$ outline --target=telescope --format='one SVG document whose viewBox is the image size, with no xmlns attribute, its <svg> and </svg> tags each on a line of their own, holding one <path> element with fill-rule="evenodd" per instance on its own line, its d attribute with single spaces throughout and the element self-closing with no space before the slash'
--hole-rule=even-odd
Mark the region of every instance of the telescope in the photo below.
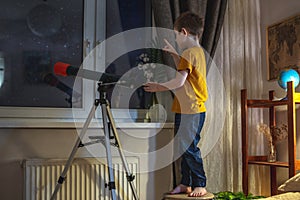
<svg viewBox="0 0 300 200">
<path fill-rule="evenodd" d="M 122 76 L 106 73 L 102 73 L 90 70 L 79 68 L 81 67 L 76 67 L 71 65 L 67 63 L 61 62 L 56 62 L 54 66 L 54 72 L 56 75 L 65 76 L 76 76 L 87 79 L 92 80 L 98 81 L 104 83 L 117 83 L 121 77 Z"/>
<path fill-rule="evenodd" d="M 119 138 L 116 127 L 110 107 L 109 101 L 106 98 L 105 92 L 108 87 L 117 83 L 121 77 L 121 76 L 114 75 L 106 73 L 101 73 L 72 66 L 69 64 L 61 62 L 57 62 L 54 66 L 54 74 L 62 76 L 76 76 L 92 80 L 98 81 L 98 86 L 99 98 L 95 99 L 93 107 L 91 109 L 78 137 L 72 151 L 66 164 L 65 165 L 64 169 L 59 177 L 51 197 L 50 200 L 55 200 L 58 192 L 66 178 L 67 173 L 75 157 L 78 148 L 91 144 L 94 144 L 100 142 L 104 144 L 106 150 L 107 160 L 108 175 L 109 181 L 105 184 L 111 192 L 111 200 L 117 200 L 116 190 L 116 186 L 114 178 L 114 173 L 112 160 L 111 147 L 111 140 L 114 140 L 115 147 L 117 147 L 120 156 L 126 173 L 126 177 L 131 189 L 134 196 L 135 200 L 139 200 L 136 189 L 133 182 L 135 176 L 130 172 L 128 163 L 127 163 Z M 82 143 L 82 139 L 86 133 L 91 122 L 99 105 L 101 106 L 102 120 L 104 133 L 104 137 L 102 136 L 96 137 L 96 140 L 86 143 Z"/>
</svg>

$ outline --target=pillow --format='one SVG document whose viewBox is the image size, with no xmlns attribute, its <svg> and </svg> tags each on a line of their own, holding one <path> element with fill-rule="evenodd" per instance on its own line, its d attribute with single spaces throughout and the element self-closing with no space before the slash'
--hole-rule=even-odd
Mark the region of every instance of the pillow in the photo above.
<svg viewBox="0 0 300 200">
<path fill-rule="evenodd" d="M 286 192 L 300 192 L 300 173 L 297 174 L 293 177 L 288 180 L 283 184 L 280 186 L 279 186 L 278 190 Z"/>
</svg>

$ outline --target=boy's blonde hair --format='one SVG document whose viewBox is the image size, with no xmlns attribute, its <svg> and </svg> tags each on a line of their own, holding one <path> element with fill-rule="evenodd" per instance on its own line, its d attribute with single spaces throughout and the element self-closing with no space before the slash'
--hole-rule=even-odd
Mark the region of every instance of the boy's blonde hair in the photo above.
<svg viewBox="0 0 300 200">
<path fill-rule="evenodd" d="M 200 39 L 202 37 L 204 26 L 204 20 L 198 15 L 189 11 L 184 13 L 183 13 L 175 20 L 174 24 L 174 28 L 175 30 L 180 32 L 182 28 L 184 28 L 191 34 L 196 36 Z"/>
</svg>

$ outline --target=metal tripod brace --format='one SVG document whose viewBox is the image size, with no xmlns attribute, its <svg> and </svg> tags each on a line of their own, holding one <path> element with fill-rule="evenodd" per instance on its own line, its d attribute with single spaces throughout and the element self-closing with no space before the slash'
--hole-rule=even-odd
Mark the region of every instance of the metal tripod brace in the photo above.
<svg viewBox="0 0 300 200">
<path fill-rule="evenodd" d="M 111 192 L 111 199 L 116 200 L 116 190 L 114 178 L 114 171 L 112 163 L 111 146 L 110 138 L 115 140 L 114 146 L 116 146 L 122 161 L 123 166 L 125 170 L 128 183 L 129 183 L 134 196 L 135 200 L 139 200 L 136 189 L 134 186 L 133 181 L 135 178 L 130 171 L 128 165 L 127 161 L 123 152 L 122 148 L 117 131 L 110 108 L 110 104 L 106 98 L 106 91 L 111 85 L 116 83 L 103 84 L 102 82 L 98 82 L 98 91 L 100 95 L 100 98 L 95 100 L 95 102 L 89 113 L 87 120 L 86 120 L 70 155 L 65 166 L 63 171 L 60 176 L 50 199 L 51 200 L 55 200 L 58 192 L 66 178 L 67 173 L 75 157 L 78 148 L 82 147 L 87 145 L 82 143 L 82 140 L 85 135 L 93 117 L 100 103 L 101 106 L 103 126 L 104 130 L 104 145 L 106 149 L 107 162 L 109 177 L 109 182 L 105 184 Z M 88 145 L 97 143 L 100 141 L 98 140 L 93 142 L 89 142 Z M 110 128 L 113 134 L 111 138 L 110 134 Z"/>
</svg>

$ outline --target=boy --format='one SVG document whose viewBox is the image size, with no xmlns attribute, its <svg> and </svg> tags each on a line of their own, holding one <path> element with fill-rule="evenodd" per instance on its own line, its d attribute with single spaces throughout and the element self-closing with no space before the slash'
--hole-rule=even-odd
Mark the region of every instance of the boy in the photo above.
<svg viewBox="0 0 300 200">
<path fill-rule="evenodd" d="M 164 91 L 169 90 L 175 90 L 175 97 L 173 102 L 172 111 L 175 112 L 175 134 L 180 136 L 181 165 L 181 182 L 176 188 L 171 191 L 171 194 L 186 193 L 193 197 L 203 196 L 207 193 L 206 188 L 206 178 L 203 166 L 203 162 L 201 157 L 200 150 L 197 146 L 200 139 L 200 135 L 204 122 L 206 109 L 204 103 L 207 99 L 208 95 L 206 81 L 206 64 L 204 52 L 199 43 L 201 37 L 203 32 L 203 20 L 197 15 L 190 12 L 186 12 L 179 16 L 174 23 L 174 28 L 176 36 L 176 42 L 183 51 L 182 55 L 179 56 L 173 46 L 166 40 L 166 47 L 163 49 L 171 54 L 177 67 L 177 75 L 171 80 L 164 83 L 159 83 L 149 82 L 144 85 L 144 90 L 148 92 Z"/>
</svg>

